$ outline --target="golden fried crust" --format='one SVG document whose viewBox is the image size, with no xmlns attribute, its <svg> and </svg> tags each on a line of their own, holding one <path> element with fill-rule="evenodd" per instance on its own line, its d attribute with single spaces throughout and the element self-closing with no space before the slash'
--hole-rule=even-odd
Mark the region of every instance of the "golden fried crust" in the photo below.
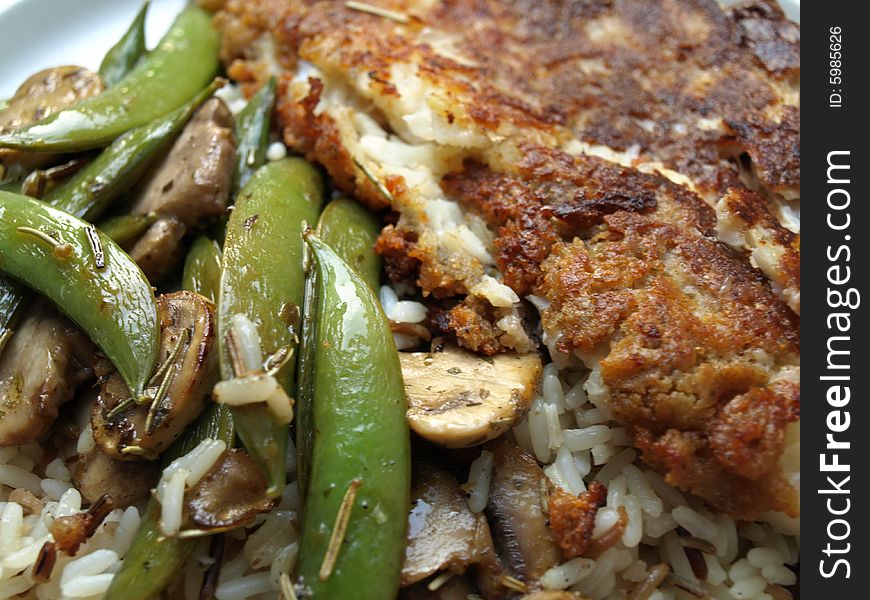
<svg viewBox="0 0 870 600">
<path fill-rule="evenodd" d="M 766 189 L 793 197 L 799 190 L 799 28 L 788 21 L 772 1 L 762 0 L 723 12 L 713 0 L 675 0 L 643 4 L 632 0 L 549 2 L 533 0 L 456 0 L 428 3 L 380 2 L 414 18 L 405 25 L 346 8 L 343 2 L 306 2 L 298 0 L 230 0 L 218 20 L 224 32 L 223 59 L 228 63 L 244 60 L 258 64 L 251 31 L 272 31 L 285 55 L 367 76 L 380 95 L 396 95 L 389 70 L 393 63 L 411 61 L 419 64 L 421 75 L 449 92 L 463 114 L 476 127 L 502 134 L 518 127 L 567 142 L 574 137 L 620 150 L 637 148 L 643 158 L 661 161 L 669 167 L 691 177 L 702 193 L 711 198 L 740 183 L 735 170 L 723 157 L 748 152 Z"/>
<path fill-rule="evenodd" d="M 641 154 L 658 160 L 693 179 L 702 191 L 721 193 L 736 181 L 734 172 L 720 159 L 723 152 L 747 152 L 760 167 L 758 174 L 763 184 L 779 192 L 796 191 L 799 185 L 799 103 L 799 28 L 786 20 L 780 9 L 770 0 L 748 4 L 725 13 L 711 0 L 676 0 L 652 3 L 623 0 L 580 2 L 539 2 L 534 0 L 442 2 L 428 20 L 447 31 L 462 31 L 472 22 L 474 34 L 462 37 L 461 52 L 477 63 L 495 88 L 521 99 L 544 121 L 569 127 L 580 139 L 622 150 L 638 144 Z"/>
<path fill-rule="evenodd" d="M 599 508 L 606 504 L 607 489 L 600 481 L 593 481 L 587 490 L 575 496 L 559 488 L 554 488 L 549 495 L 548 509 L 549 523 L 555 542 L 562 551 L 563 558 L 569 559 L 584 555 L 589 548 L 595 523 L 595 518 Z"/>
<path fill-rule="evenodd" d="M 735 517 L 753 519 L 769 509 L 799 513 L 797 498 L 778 467 L 786 425 L 798 418 L 799 392 L 783 378 L 799 360 L 798 319 L 748 259 L 753 249 L 716 242 L 717 215 L 712 207 L 727 190 L 737 190 L 721 208 L 744 233 L 759 223 L 776 247 L 798 251 L 799 241 L 745 211 L 763 200 L 747 192 L 730 157 L 745 153 L 752 158 L 761 188 L 792 198 L 799 187 L 798 33 L 772 4 L 764 2 L 724 12 L 711 0 L 567 0 L 444 0 L 426 3 L 383 0 L 374 2 L 410 16 L 406 24 L 347 8 L 343 1 L 229 0 L 219 17 L 231 74 L 253 84 L 264 79 L 262 43 L 248 41 L 268 33 L 284 67 L 277 113 L 287 144 L 326 167 L 338 188 L 377 209 L 390 203 L 400 219 L 384 231 L 377 245 L 392 279 L 413 281 L 427 294 L 450 301 L 434 321 L 467 347 L 489 355 L 515 343 L 498 321 L 522 319 L 511 299 L 498 309 L 473 291 L 494 270 L 518 296 L 533 293 L 550 301 L 541 321 L 556 351 L 581 355 L 589 364 L 616 419 L 629 427 L 646 459 L 677 486 L 697 493 L 715 508 Z M 485 256 L 444 243 L 459 228 L 436 231 L 432 222 L 446 217 L 425 211 L 443 198 L 460 205 L 463 219 L 480 216 Z M 622 150 L 624 167 L 580 152 L 591 143 Z M 650 170 L 657 160 L 694 184 L 694 191 Z M 361 141 L 380 133 L 377 144 L 397 143 L 402 160 Z M 294 79 L 298 59 L 315 66 L 320 78 Z M 792 264 L 777 267 L 800 285 Z M 413 183 L 415 169 L 427 183 Z"/>
<path fill-rule="evenodd" d="M 786 424 L 799 418 L 799 388 L 778 381 L 783 369 L 800 361 L 798 318 L 773 293 L 758 273 L 744 264 L 723 245 L 673 225 L 623 211 L 604 218 L 607 228 L 591 239 L 558 244 L 542 266 L 542 282 L 537 292 L 552 302 L 543 317 L 546 330 L 563 332 L 558 345 L 565 351 L 576 349 L 589 355 L 600 355 L 600 378 L 608 393 L 608 405 L 617 420 L 630 426 L 646 461 L 663 471 L 672 483 L 700 495 L 718 510 L 739 518 L 756 518 L 770 509 L 797 513 L 797 498 L 780 474 L 778 464 Z"/>
</svg>

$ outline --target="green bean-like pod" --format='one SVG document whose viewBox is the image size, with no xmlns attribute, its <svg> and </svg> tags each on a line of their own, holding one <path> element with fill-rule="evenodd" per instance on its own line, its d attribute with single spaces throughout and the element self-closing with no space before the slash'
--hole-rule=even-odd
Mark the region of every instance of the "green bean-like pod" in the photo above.
<svg viewBox="0 0 870 600">
<path fill-rule="evenodd" d="M 160 515 L 160 504 L 152 497 L 144 512 L 142 520 L 122 565 L 105 596 L 105 600 L 151 600 L 176 579 L 195 548 L 197 540 L 193 538 L 166 537 L 162 534 L 159 523 Z M 161 457 L 163 465 L 167 465 L 177 458 L 188 453 L 207 438 L 223 440 L 231 448 L 234 438 L 234 429 L 231 415 L 226 407 L 211 403 Z M 220 249 L 215 242 L 201 236 L 194 243 L 185 260 L 182 287 L 213 300 L 219 285 L 220 269 Z"/>
<path fill-rule="evenodd" d="M 348 198 L 339 198 L 327 204 L 320 217 L 317 227 L 318 236 L 325 242 L 346 262 L 351 265 L 369 286 L 377 292 L 380 280 L 381 260 L 373 249 L 382 225 L 375 215 L 358 203 Z M 315 345 L 311 341 L 314 335 L 313 308 L 313 292 L 315 285 L 316 273 L 310 272 L 306 281 L 305 296 L 300 336 L 302 340 L 297 366 L 296 427 L 297 469 L 297 480 L 301 497 L 305 495 L 309 471 L 313 429 L 311 425 L 312 377 Z"/>
<path fill-rule="evenodd" d="M 233 178 L 233 189 L 235 193 L 245 186 L 255 171 L 265 163 L 271 124 L 271 116 L 275 99 L 276 89 L 276 80 L 272 76 L 248 102 L 236 117 L 236 125 L 235 130 L 238 141 L 237 150 L 237 161 Z"/>
<path fill-rule="evenodd" d="M 126 76 L 146 53 L 145 28 L 145 21 L 150 1 L 145 1 L 128 29 L 117 43 L 107 52 L 102 61 L 98 72 L 107 88 L 114 86 Z"/>
<path fill-rule="evenodd" d="M 59 111 L 40 121 L 0 135 L 0 147 L 33 152 L 74 152 L 106 145 L 125 132 L 169 113 L 190 100 L 211 81 L 218 69 L 219 33 L 212 27 L 210 14 L 193 4 L 189 4 L 180 14 L 156 48 L 116 85 L 98 95 L 81 101 L 72 107 Z"/>
<path fill-rule="evenodd" d="M 317 274 L 315 297 L 316 347 L 313 382 L 313 446 L 310 477 L 304 505 L 296 590 L 300 598 L 332 598 L 379 599 L 396 597 L 405 546 L 410 490 L 410 439 L 405 417 L 405 395 L 398 355 L 389 324 L 371 287 L 317 235 L 308 235 Z"/>
<path fill-rule="evenodd" d="M 115 216 L 101 221 L 96 224 L 99 229 L 108 236 L 120 246 L 124 247 L 138 239 L 156 220 L 156 215 L 139 215 L 125 214 Z"/>
<path fill-rule="evenodd" d="M 230 332 L 238 315 L 255 324 L 260 342 L 260 349 L 250 349 L 264 358 L 284 356 L 274 375 L 288 396 L 294 394 L 295 364 L 293 354 L 296 348 L 304 281 L 302 262 L 303 243 L 301 235 L 303 223 L 315 223 L 319 215 L 324 195 L 323 179 L 318 170 L 302 159 L 289 158 L 266 164 L 258 170 L 238 196 L 227 226 L 222 262 L 222 273 L 218 306 L 218 334 L 222 378 L 228 380 L 245 376 L 247 368 L 260 366 L 235 364 Z M 280 496 L 286 481 L 286 452 L 289 426 L 280 420 L 264 402 L 232 407 L 238 434 L 245 447 L 266 473 L 270 498 Z M 249 355 L 245 348 L 235 348 Z"/>
<path fill-rule="evenodd" d="M 151 286 L 140 269 L 120 247 L 90 224 L 29 197 L 0 191 L 0 272 L 22 281 L 51 300 L 87 333 L 115 365 L 135 398 L 140 397 L 146 383 L 151 376 L 156 361 L 160 334 L 157 319 L 157 305 Z"/>
</svg>

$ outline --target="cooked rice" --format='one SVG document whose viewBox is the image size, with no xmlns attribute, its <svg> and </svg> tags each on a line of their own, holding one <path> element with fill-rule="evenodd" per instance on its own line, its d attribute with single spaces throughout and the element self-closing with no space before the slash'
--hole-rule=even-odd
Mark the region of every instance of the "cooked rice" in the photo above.
<svg viewBox="0 0 870 600">
<path fill-rule="evenodd" d="M 606 505 L 596 514 L 593 540 L 600 538 L 619 521 L 619 506 L 627 513 L 627 525 L 619 542 L 595 559 L 577 558 L 551 568 L 540 581 L 546 589 L 570 589 L 596 600 L 625 600 L 627 592 L 645 578 L 648 568 L 660 563 L 669 565 L 672 575 L 667 576 L 648 600 L 690 600 L 695 596 L 675 585 L 676 580 L 698 588 L 713 598 L 724 600 L 769 600 L 773 597 L 765 591 L 772 585 L 786 586 L 795 585 L 799 546 L 794 520 L 779 517 L 763 522 L 738 525 L 731 519 L 708 512 L 701 501 L 676 489 L 641 462 L 625 429 L 609 419 L 595 370 L 589 372 L 561 356 L 544 368 L 539 391 L 526 418 L 514 427 L 513 433 L 520 446 L 546 464 L 544 471 L 553 483 L 574 494 L 584 490 L 595 479 L 608 486 Z M 702 553 L 707 573 L 701 581 L 693 570 L 677 528 L 715 547 L 715 554 Z M 786 452 L 796 465 L 799 458 L 799 437 L 791 436 Z M 538 308 L 544 305 L 537 299 L 529 299 Z"/>
</svg>

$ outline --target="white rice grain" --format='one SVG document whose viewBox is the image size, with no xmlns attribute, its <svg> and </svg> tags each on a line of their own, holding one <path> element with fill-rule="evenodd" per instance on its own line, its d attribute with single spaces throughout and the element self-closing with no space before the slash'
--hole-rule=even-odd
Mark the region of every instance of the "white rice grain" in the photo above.
<svg viewBox="0 0 870 600">
<path fill-rule="evenodd" d="M 281 141 L 276 141 L 269 144 L 266 151 L 266 158 L 270 161 L 276 161 L 281 160 L 287 156 L 287 148 Z"/>
<path fill-rule="evenodd" d="M 80 455 L 86 454 L 92 451 L 95 447 L 95 442 L 91 425 L 89 421 L 88 423 L 83 429 L 78 438 L 76 452 Z"/>
<path fill-rule="evenodd" d="M 643 511 L 653 518 L 660 516 L 663 510 L 663 505 L 662 501 L 654 492 L 644 475 L 636 466 L 629 464 L 624 467 L 622 473 L 625 477 L 628 485 L 629 491 L 633 494 Z"/>
<path fill-rule="evenodd" d="M 102 574 L 81 576 L 61 585 L 61 589 L 64 595 L 71 598 L 90 598 L 90 597 L 104 594 L 108 589 L 114 576 L 111 572 Z"/>
<path fill-rule="evenodd" d="M 544 409 L 544 403 L 540 398 L 536 397 L 533 402 L 528 416 L 530 436 L 535 456 L 537 460 L 543 463 L 549 462 L 551 454 L 549 443 L 548 427 Z"/>
<path fill-rule="evenodd" d="M 46 535 L 38 539 L 30 541 L 26 544 L 22 543 L 21 548 L 5 557 L 2 562 L 4 572 L 14 573 L 19 572 L 35 562 L 44 543 L 51 538 Z"/>
<path fill-rule="evenodd" d="M 190 473 L 185 469 L 177 469 L 170 477 L 163 487 L 161 496 L 159 498 L 161 506 L 160 527 L 163 534 L 167 536 L 174 536 L 179 532 L 182 520 L 183 506 L 183 498 L 185 490 L 185 481 Z"/>
<path fill-rule="evenodd" d="M 604 425 L 593 425 L 588 427 L 580 429 L 568 429 L 562 432 L 563 438 L 563 443 L 573 452 L 584 450 L 590 450 L 596 445 L 601 444 L 610 440 L 612 433 L 611 429 Z"/>
<path fill-rule="evenodd" d="M 69 583 L 78 578 L 84 576 L 97 575 L 102 573 L 108 568 L 119 561 L 118 554 L 111 550 L 105 549 L 98 549 L 79 558 L 77 558 L 67 564 L 61 573 L 60 582 L 62 590 Z"/>
<path fill-rule="evenodd" d="M 23 488 L 35 494 L 42 494 L 41 480 L 38 476 L 12 464 L 0 465 L 0 484 L 8 486 L 12 488 Z"/>
<path fill-rule="evenodd" d="M 484 450 L 477 459 L 472 462 L 469 472 L 469 478 L 467 482 L 463 487 L 467 493 L 467 499 L 468 505 L 472 512 L 477 513 L 481 513 L 487 505 L 489 494 L 493 464 L 493 456 L 491 452 Z"/>
<path fill-rule="evenodd" d="M 578 557 L 551 568 L 541 577 L 540 582 L 544 589 L 553 590 L 562 590 L 578 583 L 591 572 L 595 565 L 595 561 L 588 558 Z"/>
<path fill-rule="evenodd" d="M 562 444 L 562 429 L 557 407 L 551 403 L 544 402 L 544 413 L 547 429 L 547 442 L 549 450 L 557 450 Z"/>
<path fill-rule="evenodd" d="M 642 510 L 639 503 L 634 495 L 629 494 L 625 499 L 624 506 L 628 517 L 628 521 L 622 537 L 623 544 L 628 548 L 636 547 L 640 542 L 643 535 L 643 525 Z"/>
<path fill-rule="evenodd" d="M 10 502 L 5 504 L 0 520 L 0 558 L 4 558 L 17 551 L 19 547 L 23 524 L 23 508 L 15 502 Z"/>
<path fill-rule="evenodd" d="M 64 461 L 60 458 L 56 458 L 46 465 L 45 472 L 46 477 L 49 478 L 64 482 L 69 482 L 71 479 L 71 474 Z"/>
<path fill-rule="evenodd" d="M 633 462 L 637 458 L 637 454 L 631 447 L 623 450 L 608 460 L 595 476 L 595 480 L 599 481 L 606 485 L 618 474 L 622 471 L 625 466 Z M 595 447 L 592 451 L 594 459 L 595 453 Z M 597 460 L 595 464 L 599 464 Z"/>
<path fill-rule="evenodd" d="M 686 506 L 681 506 L 673 509 L 671 514 L 677 522 L 694 536 L 705 540 L 713 544 L 717 538 L 718 528 L 716 523 L 708 519 L 696 511 Z"/>
<path fill-rule="evenodd" d="M 43 479 L 40 483 L 42 490 L 49 499 L 57 501 L 63 496 L 63 494 L 73 487 L 71 483 L 59 481 L 54 479 Z"/>
</svg>

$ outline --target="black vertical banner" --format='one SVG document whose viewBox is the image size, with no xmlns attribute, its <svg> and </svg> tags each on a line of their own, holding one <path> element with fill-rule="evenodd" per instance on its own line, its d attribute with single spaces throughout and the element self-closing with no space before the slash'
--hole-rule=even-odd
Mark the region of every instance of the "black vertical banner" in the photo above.
<svg viewBox="0 0 870 600">
<path fill-rule="evenodd" d="M 868 158 L 870 98 L 867 89 L 870 31 L 863 2 L 813 0 L 804 3 L 801 17 L 802 193 L 802 281 L 807 292 L 802 299 L 802 482 L 801 595 L 806 599 L 849 599 L 870 598 L 870 540 L 867 527 L 870 504 L 870 428 L 870 373 L 870 364 L 865 359 L 868 340 L 867 312 L 870 307 L 870 194 L 870 162 Z"/>
</svg>

